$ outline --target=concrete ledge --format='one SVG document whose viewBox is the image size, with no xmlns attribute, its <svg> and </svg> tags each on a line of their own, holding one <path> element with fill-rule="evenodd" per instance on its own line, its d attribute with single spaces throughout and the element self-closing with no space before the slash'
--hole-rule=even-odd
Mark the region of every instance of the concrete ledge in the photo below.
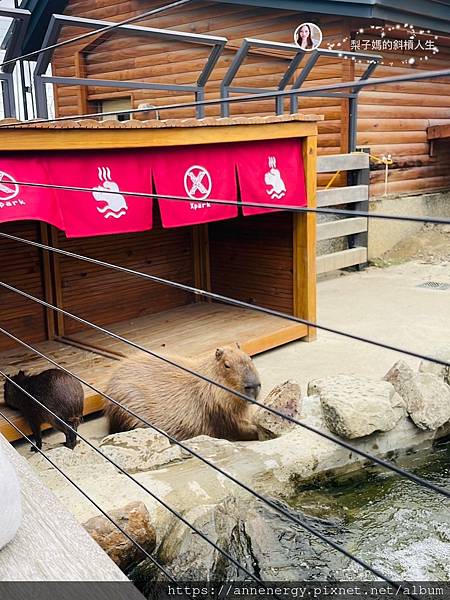
<svg viewBox="0 0 450 600">
<path fill-rule="evenodd" d="M 370 203 L 370 211 L 372 215 L 379 213 L 425 217 L 450 218 L 450 190 L 426 194 L 389 196 L 372 199 Z M 382 219 L 369 218 L 369 242 L 368 249 L 369 259 L 378 258 L 391 249 L 399 242 L 415 234 L 423 227 L 423 222 L 389 221 Z"/>
<path fill-rule="evenodd" d="M 15 467 L 20 480 L 22 489 L 23 519 L 20 529 L 13 541 L 0 551 L 0 581 L 129 581 L 126 577 L 91 538 L 48 488 L 42 482 L 27 463 L 0 434 L 0 444 L 5 455 Z"/>
</svg>

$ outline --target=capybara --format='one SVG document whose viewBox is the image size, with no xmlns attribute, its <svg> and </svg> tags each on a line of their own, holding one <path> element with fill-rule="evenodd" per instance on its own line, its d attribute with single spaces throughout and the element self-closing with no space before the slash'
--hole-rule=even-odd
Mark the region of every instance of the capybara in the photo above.
<svg viewBox="0 0 450 600">
<path fill-rule="evenodd" d="M 107 391 L 112 398 L 178 440 L 188 439 L 202 434 L 232 440 L 249 440 L 258 439 L 257 430 L 251 419 L 252 404 L 232 394 L 158 358 L 139 354 L 120 363 L 109 383 Z M 237 346 L 220 348 L 195 360 L 191 360 L 177 356 L 166 356 L 172 360 L 229 388 L 256 399 L 261 387 L 259 375 L 250 357 Z M 109 420 L 110 432 L 115 433 L 145 426 L 139 419 L 109 401 L 105 409 Z"/>
<path fill-rule="evenodd" d="M 28 375 L 23 371 L 10 378 L 74 429 L 76 430 L 83 415 L 84 392 L 80 382 L 73 377 L 58 369 L 48 369 L 36 375 Z M 4 386 L 4 394 L 5 404 L 20 411 L 29 424 L 34 436 L 36 446 L 40 449 L 42 448 L 41 425 L 48 422 L 56 429 L 63 432 L 66 438 L 65 446 L 72 449 L 77 445 L 77 435 L 13 384 L 7 379 Z"/>
</svg>

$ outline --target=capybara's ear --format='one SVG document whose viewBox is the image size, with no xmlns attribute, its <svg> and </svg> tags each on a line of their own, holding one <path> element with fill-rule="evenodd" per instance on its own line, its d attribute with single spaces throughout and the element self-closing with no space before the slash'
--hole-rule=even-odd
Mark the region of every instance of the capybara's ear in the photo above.
<svg viewBox="0 0 450 600">
<path fill-rule="evenodd" d="M 240 345 L 237 340 L 236 342 L 235 340 L 235 344 L 238 349 L 241 349 Z"/>
<path fill-rule="evenodd" d="M 218 361 L 223 357 L 224 351 L 222 348 L 217 348 L 215 354 L 216 360 L 218 360 Z"/>
</svg>

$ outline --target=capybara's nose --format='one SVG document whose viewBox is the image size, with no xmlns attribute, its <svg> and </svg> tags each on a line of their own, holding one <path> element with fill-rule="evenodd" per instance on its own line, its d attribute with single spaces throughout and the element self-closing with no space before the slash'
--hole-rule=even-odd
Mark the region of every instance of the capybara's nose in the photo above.
<svg viewBox="0 0 450 600">
<path fill-rule="evenodd" d="M 258 396 L 261 388 L 261 384 L 259 383 L 253 383 L 245 386 L 245 391 L 246 395 L 251 397 L 256 400 Z"/>
</svg>

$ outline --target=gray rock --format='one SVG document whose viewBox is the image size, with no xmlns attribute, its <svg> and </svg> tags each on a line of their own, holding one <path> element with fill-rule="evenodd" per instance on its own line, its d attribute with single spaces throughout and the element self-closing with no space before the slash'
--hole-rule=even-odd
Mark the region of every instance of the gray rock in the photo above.
<svg viewBox="0 0 450 600">
<path fill-rule="evenodd" d="M 218 504 L 193 508 L 183 516 L 249 571 L 265 581 L 292 581 L 323 577 L 327 578 L 337 574 L 337 570 L 349 561 L 305 532 L 303 528 L 264 504 L 250 497 L 237 497 L 233 495 L 228 497 Z M 176 522 L 167 533 L 158 550 L 158 560 L 182 581 L 218 580 L 227 581 L 241 581 L 249 577 L 186 526 Z M 342 535 L 342 522 L 320 520 L 296 513 L 285 504 L 275 500 L 277 505 L 327 536 Z M 131 575 L 132 580 L 142 582 L 164 578 L 149 561 L 145 561 Z"/>
<path fill-rule="evenodd" d="M 450 420 L 450 387 L 436 375 L 432 373 L 420 373 L 404 384 L 404 399 L 406 403 L 408 413 L 415 424 L 421 429 L 436 430 Z"/>
<path fill-rule="evenodd" d="M 293 381 L 288 381 L 277 386 L 270 392 L 262 403 L 292 418 L 299 419 L 301 414 L 302 402 L 300 395 L 300 388 L 299 384 Z M 265 440 L 273 438 L 289 432 L 297 425 L 262 408 L 257 407 L 253 419 L 258 429 L 259 440 Z"/>
<path fill-rule="evenodd" d="M 323 415 L 328 428 L 339 436 L 350 439 L 366 436 L 376 431 L 390 431 L 405 414 L 405 403 L 391 384 L 386 381 L 375 381 L 367 378 L 350 375 L 338 375 L 338 376 L 317 380 L 310 382 L 308 388 L 308 395 L 319 394 Z"/>
<path fill-rule="evenodd" d="M 443 380 L 446 384 L 450 385 L 450 367 L 448 367 L 428 361 L 421 361 L 419 368 L 419 371 L 423 373 L 431 373 L 437 376 Z M 450 363 L 450 346 L 440 348 L 433 354 L 433 358 L 434 358 Z"/>
<path fill-rule="evenodd" d="M 401 360 L 394 364 L 392 368 L 386 374 L 383 379 L 387 381 L 393 385 L 396 392 L 403 398 L 405 394 L 405 384 L 414 378 L 415 374 L 414 370 L 406 363 Z"/>
<path fill-rule="evenodd" d="M 90 535 L 122 570 L 126 570 L 132 565 L 143 560 L 146 555 L 109 520 L 105 516 L 101 515 L 90 519 L 82 525 Z M 115 522 L 135 541 L 145 550 L 149 553 L 156 548 L 156 536 L 155 531 L 151 524 L 148 510 L 143 502 L 133 502 L 121 508 L 107 512 Z"/>
<path fill-rule="evenodd" d="M 147 471 L 172 461 L 171 457 L 162 458 L 162 453 L 170 448 L 170 443 L 168 438 L 159 433 L 147 428 L 139 428 L 130 431 L 109 435 L 102 440 L 99 446 L 100 450 L 108 457 L 130 473 L 136 473 L 142 471 Z"/>
<path fill-rule="evenodd" d="M 61 468 L 66 469 L 69 467 L 74 467 L 100 464 L 106 461 L 92 448 L 81 440 L 73 450 L 63 446 L 51 449 L 46 452 L 46 455 Z M 29 458 L 29 462 L 36 470 L 41 471 L 54 470 L 54 466 L 40 454 L 36 453 Z"/>
</svg>

